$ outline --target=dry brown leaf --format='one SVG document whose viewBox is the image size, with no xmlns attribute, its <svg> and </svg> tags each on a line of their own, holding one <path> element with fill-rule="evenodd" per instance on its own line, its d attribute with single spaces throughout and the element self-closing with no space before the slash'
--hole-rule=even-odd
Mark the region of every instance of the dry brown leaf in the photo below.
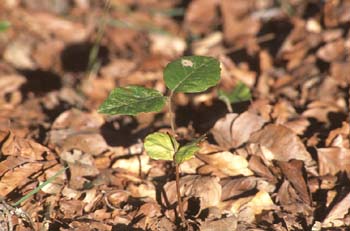
<svg viewBox="0 0 350 231">
<path fill-rule="evenodd" d="M 13 75 L 1 75 L 0 78 L 0 98 L 4 96 L 5 94 L 10 93 L 19 89 L 20 86 L 27 82 L 26 78 L 24 76 L 15 74 L 11 74 Z"/>
<path fill-rule="evenodd" d="M 100 134 L 96 133 L 77 133 L 69 136 L 65 139 L 64 138 L 63 142 L 60 147 L 61 151 L 68 151 L 73 149 L 77 149 L 83 151 L 84 153 L 88 153 L 92 155 L 97 156 L 102 153 L 106 151 L 109 147 L 106 142 L 104 138 Z"/>
<path fill-rule="evenodd" d="M 113 59 L 105 66 L 101 67 L 101 69 L 100 71 L 103 77 L 115 79 L 126 77 L 137 67 L 136 63 L 130 60 L 124 59 Z"/>
<path fill-rule="evenodd" d="M 33 42 L 33 40 L 26 38 L 20 38 L 16 40 L 15 40 L 8 44 L 3 54 L 3 59 L 15 67 L 21 69 L 35 69 L 36 65 L 34 61 L 33 61 L 31 57 Z"/>
<path fill-rule="evenodd" d="M 342 39 L 335 40 L 337 41 L 327 43 L 326 45 L 320 48 L 317 52 L 317 57 L 321 59 L 326 62 L 340 61 L 344 57 L 345 51 L 345 47 L 344 40 Z"/>
<path fill-rule="evenodd" d="M 304 203 L 311 206 L 311 197 L 307 183 L 306 179 L 304 177 L 305 170 L 303 164 L 303 162 L 299 160 L 292 160 L 288 162 L 281 161 L 277 161 L 277 164 L 281 170 L 283 174 L 295 189 Z"/>
<path fill-rule="evenodd" d="M 231 199 L 240 195 L 244 193 L 246 193 L 256 188 L 257 184 L 257 180 L 256 177 L 240 177 L 242 178 L 229 179 L 225 179 L 221 181 L 222 189 L 222 195 L 221 200 L 223 201 Z"/>
<path fill-rule="evenodd" d="M 326 140 L 326 147 L 333 147 L 346 148 L 350 148 L 350 139 L 349 141 L 350 133 L 350 128 L 349 123 L 345 122 L 343 122 L 342 125 L 342 127 L 332 130 L 329 134 Z"/>
<path fill-rule="evenodd" d="M 189 3 L 185 17 L 185 27 L 193 33 L 196 34 L 208 33 L 213 25 L 214 25 L 217 18 L 217 11 L 216 9 L 220 1 L 216 0 L 196 0 Z"/>
<path fill-rule="evenodd" d="M 62 147 L 66 141 L 66 139 L 72 136 L 81 135 L 88 133 L 93 133 L 98 132 L 98 129 L 104 122 L 103 116 L 95 112 L 90 113 L 81 111 L 77 109 L 71 109 L 62 113 L 57 117 L 52 125 L 51 130 L 49 134 L 49 144 L 55 147 Z M 98 145 L 91 144 L 91 149 L 100 153 L 96 148 L 101 147 L 105 148 L 104 146 L 105 144 L 100 136 L 99 138 L 100 142 L 98 142 Z M 67 146 L 75 145 L 74 143 L 70 144 L 68 141 Z M 73 141 L 77 138 L 72 137 Z M 88 134 L 87 138 L 91 138 Z"/>
<path fill-rule="evenodd" d="M 196 155 L 199 159 L 203 161 L 212 167 L 216 168 L 219 171 L 229 176 L 243 175 L 246 176 L 253 175 L 252 171 L 248 169 L 248 162 L 245 158 L 241 156 L 227 151 L 210 154 L 203 154 L 200 150 Z"/>
<path fill-rule="evenodd" d="M 247 40 L 247 36 L 255 35 L 259 31 L 260 27 L 259 21 L 249 16 L 249 9 L 253 1 L 241 0 L 232 1 L 230 0 L 225 0 L 221 2 L 220 7 L 223 18 L 224 35 L 225 41 L 232 44 L 238 39 L 241 39 L 241 41 L 246 42 Z"/>
<path fill-rule="evenodd" d="M 115 161 L 112 166 L 113 169 L 119 168 L 127 170 L 131 173 L 135 174 L 146 173 L 150 170 L 152 166 L 149 163 L 150 159 L 148 155 L 144 154 L 145 155 L 137 156 L 132 156 L 128 158 L 121 158 Z"/>
<path fill-rule="evenodd" d="M 307 166 L 313 165 L 313 161 L 310 154 L 307 151 L 304 145 L 301 141 L 299 137 L 291 130 L 283 125 L 279 125 L 269 124 L 261 130 L 253 134 L 252 135 L 249 141 L 251 143 L 260 145 L 260 148 L 264 159 L 269 160 L 290 161 L 288 160 L 295 159 L 304 161 Z"/>
<path fill-rule="evenodd" d="M 318 147 L 317 152 L 319 167 L 319 173 L 322 177 L 323 176 L 328 174 L 333 175 L 337 174 L 340 171 L 346 171 L 349 175 L 350 173 L 350 149 L 335 147 L 330 147 L 328 148 L 319 148 Z"/>
<path fill-rule="evenodd" d="M 18 187 L 23 185 L 29 181 L 28 177 L 36 173 L 42 168 L 42 164 L 33 162 L 34 163 L 28 163 L 16 168 L 11 171 L 9 171 L 2 176 L 0 182 L 0 196 L 4 197 L 8 195 L 11 192 Z"/>
<path fill-rule="evenodd" d="M 350 193 L 348 193 L 343 199 L 338 202 L 337 203 L 329 212 L 326 217 L 322 222 L 322 226 L 325 227 L 332 227 L 337 226 L 341 226 L 345 223 L 344 222 L 340 220 L 343 219 L 346 214 L 348 214 L 350 207 Z"/>
<path fill-rule="evenodd" d="M 8 137 L 7 138 L 4 142 L 1 148 L 2 155 L 9 156 L 7 155 L 22 157 L 32 161 L 35 160 L 44 160 L 43 156 L 46 155 L 52 158 L 53 158 L 53 155 L 49 149 L 42 145 L 32 140 L 17 137 L 13 132 L 10 132 Z"/>
<path fill-rule="evenodd" d="M 186 43 L 183 38 L 168 35 L 162 34 L 151 34 L 150 37 L 151 45 L 150 49 L 152 53 L 156 54 L 160 54 L 166 57 L 173 58 L 179 57 L 179 56 L 183 55 L 184 52 L 186 48 Z"/>
<path fill-rule="evenodd" d="M 36 12 L 29 15 L 31 16 L 27 15 L 32 21 L 34 27 L 40 28 L 40 30 L 48 34 L 56 36 L 56 38 L 61 39 L 65 42 L 70 43 L 76 43 L 84 41 L 87 37 L 89 32 L 86 27 L 79 23 L 76 23 L 49 13 L 43 12 Z"/>
<path fill-rule="evenodd" d="M 188 175 L 180 179 L 180 191 L 182 196 L 188 197 L 192 197 L 199 198 L 200 202 L 200 209 L 202 210 L 206 208 L 218 205 L 221 199 L 221 194 L 222 190 L 217 177 L 206 176 L 194 175 Z M 164 185 L 165 196 L 164 201 L 168 201 L 169 205 L 173 205 L 177 201 L 175 185 L 175 181 L 171 181 Z"/>
<path fill-rule="evenodd" d="M 311 213 L 311 207 L 303 202 L 300 198 L 295 190 L 287 180 L 284 180 L 282 184 L 278 190 L 276 199 L 277 201 L 285 211 L 296 213 L 308 214 L 309 216 Z"/>
<path fill-rule="evenodd" d="M 231 217 L 222 218 L 217 220 L 213 220 L 205 221 L 202 223 L 201 222 L 200 229 L 202 231 L 219 231 L 236 230 L 237 226 L 237 218 L 234 216 L 229 216 Z"/>
<path fill-rule="evenodd" d="M 236 148 L 247 142 L 251 134 L 261 128 L 265 122 L 263 118 L 251 112 L 247 111 L 240 115 L 233 113 L 228 114 L 223 118 L 218 120 L 215 124 L 212 130 L 211 130 L 217 143 L 224 148 Z"/>
<path fill-rule="evenodd" d="M 263 210 L 267 210 L 276 209 L 276 207 L 272 200 L 270 196 L 266 191 L 260 190 L 255 195 L 246 197 L 242 197 L 236 200 L 224 202 L 221 203 L 220 207 L 229 210 L 234 214 L 237 214 L 238 220 L 241 221 L 247 222 L 249 223 L 254 221 L 255 220 L 255 216 L 261 214 Z"/>
<path fill-rule="evenodd" d="M 66 219 L 72 219 L 81 216 L 83 213 L 83 206 L 84 202 L 80 200 L 71 200 L 62 199 L 59 203 L 59 208 L 60 210 L 63 214 Z"/>
<path fill-rule="evenodd" d="M 83 189 L 85 184 L 89 182 L 85 177 L 87 176 L 91 177 L 95 176 L 99 174 L 99 171 L 94 164 L 94 161 L 91 155 L 86 153 L 83 154 L 80 150 L 74 150 L 70 152 L 66 151 L 59 154 L 60 158 L 68 163 L 68 164 L 71 174 L 70 180 L 69 184 L 72 189 Z"/>
<path fill-rule="evenodd" d="M 252 155 L 249 160 L 249 169 L 250 169 L 256 174 L 267 179 L 271 182 L 277 182 L 277 180 L 273 174 L 271 172 L 268 167 L 264 164 L 259 156 Z"/>
<path fill-rule="evenodd" d="M 350 73 L 350 63 L 348 62 L 332 62 L 330 67 L 331 77 L 335 79 L 341 86 L 346 87 L 350 82 L 350 75 L 347 73 Z"/>
</svg>

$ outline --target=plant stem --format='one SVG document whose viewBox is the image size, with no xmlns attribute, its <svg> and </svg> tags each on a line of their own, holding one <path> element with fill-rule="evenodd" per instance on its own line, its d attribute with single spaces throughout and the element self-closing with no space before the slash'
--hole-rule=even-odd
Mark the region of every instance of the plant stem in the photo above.
<svg viewBox="0 0 350 231">
<path fill-rule="evenodd" d="M 180 180 L 179 165 L 181 164 L 177 164 L 174 160 L 175 164 L 176 174 L 176 187 L 178 203 L 179 210 L 181 221 L 181 225 L 185 225 L 183 226 L 188 227 L 187 220 L 186 222 L 183 206 L 183 202 L 181 197 L 180 186 Z"/>
<path fill-rule="evenodd" d="M 173 99 L 173 92 L 171 92 L 169 97 L 169 101 L 168 105 L 169 107 L 169 111 L 170 123 L 172 131 L 174 135 L 176 134 L 175 123 L 175 118 L 174 116 L 172 103 Z"/>
<path fill-rule="evenodd" d="M 225 100 L 225 103 L 227 108 L 229 112 L 229 113 L 233 113 L 233 109 L 229 100 Z"/>
<path fill-rule="evenodd" d="M 174 156 L 173 162 L 175 165 L 176 179 L 175 184 L 176 182 L 176 189 L 177 195 L 178 207 L 180 215 L 181 222 L 181 226 L 188 227 L 187 220 L 186 222 L 185 215 L 183 206 L 183 202 L 181 197 L 180 186 L 180 172 L 179 168 L 180 164 L 177 163 L 175 159 L 175 158 L 176 153 Z M 169 109 L 169 113 L 171 129 L 176 139 L 176 127 L 175 120 L 172 103 L 173 103 L 173 94 L 172 90 L 169 96 L 169 104 L 168 102 Z"/>
</svg>

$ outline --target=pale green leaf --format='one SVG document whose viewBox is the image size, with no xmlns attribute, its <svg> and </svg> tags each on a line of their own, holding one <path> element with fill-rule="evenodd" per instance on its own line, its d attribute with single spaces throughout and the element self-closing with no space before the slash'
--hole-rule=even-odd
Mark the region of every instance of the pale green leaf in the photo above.
<svg viewBox="0 0 350 231">
<path fill-rule="evenodd" d="M 174 156 L 174 155 L 178 149 L 179 145 L 175 138 L 167 134 L 159 132 L 156 132 L 151 134 L 146 137 L 144 143 L 144 147 L 147 153 L 152 159 L 159 160 L 173 160 Z"/>
<path fill-rule="evenodd" d="M 164 106 L 166 101 L 166 97 L 156 90 L 152 89 L 145 88 L 140 86 L 129 86 L 123 87 L 115 88 L 110 94 L 107 99 L 103 102 L 98 111 L 105 114 L 110 114 L 135 115 L 142 112 L 157 112 L 161 110 Z"/>
<path fill-rule="evenodd" d="M 176 163 L 180 164 L 187 160 L 188 160 L 194 157 L 195 153 L 200 149 L 197 144 L 195 144 L 191 143 L 181 147 L 175 155 L 175 159 Z"/>
<path fill-rule="evenodd" d="M 206 137 L 206 134 L 203 135 L 187 144 L 179 148 L 175 155 L 175 159 L 176 163 L 180 164 L 194 157 L 194 156 L 199 149 L 198 144 L 203 141 Z"/>
<path fill-rule="evenodd" d="M 216 85 L 220 79 L 220 65 L 219 61 L 214 58 L 210 57 L 200 56 L 186 56 L 169 63 L 166 67 L 164 71 L 164 79 L 167 87 L 174 92 L 181 92 L 188 93 L 201 92 L 207 90 L 208 88 Z"/>
</svg>

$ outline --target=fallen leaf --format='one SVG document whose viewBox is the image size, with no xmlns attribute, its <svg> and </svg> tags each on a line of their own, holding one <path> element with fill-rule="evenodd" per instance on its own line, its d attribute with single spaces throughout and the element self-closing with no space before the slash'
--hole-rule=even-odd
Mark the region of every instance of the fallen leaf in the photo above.
<svg viewBox="0 0 350 231">
<path fill-rule="evenodd" d="M 269 124 L 261 130 L 252 134 L 252 135 L 249 141 L 251 143 L 260 145 L 262 154 L 265 159 L 271 161 L 271 160 L 288 161 L 292 159 L 303 160 L 307 166 L 313 165 L 313 161 L 310 154 L 307 151 L 304 145 L 301 141 L 299 137 L 291 130 L 283 125 L 279 125 Z"/>
<path fill-rule="evenodd" d="M 33 175 L 33 174 L 38 172 L 42 167 L 42 163 L 36 163 L 32 162 L 34 163 L 28 163 L 18 167 L 6 173 L 1 177 L 0 186 L 0 196 L 4 197 L 6 196 L 15 189 L 20 186 L 22 186 L 29 181 L 29 176 Z"/>
<path fill-rule="evenodd" d="M 228 217 L 215 220 L 203 221 L 205 222 L 201 223 L 200 228 L 201 231 L 217 231 L 232 230 L 236 230 L 237 226 L 237 219 L 235 216 L 232 216 Z"/>
<path fill-rule="evenodd" d="M 343 222 L 342 221 L 338 222 L 336 221 L 342 219 L 348 212 L 350 208 L 350 193 L 348 193 L 344 198 L 336 203 L 329 212 L 326 217 L 322 222 L 322 227 L 327 227 L 342 226 L 343 224 Z"/>
<path fill-rule="evenodd" d="M 228 114 L 223 118 L 218 120 L 211 131 L 213 133 L 214 137 L 218 144 L 224 148 L 236 148 L 247 142 L 249 138 L 252 133 L 258 130 L 264 125 L 265 121 L 263 118 L 251 112 L 247 111 L 240 115 L 233 113 Z"/>
<path fill-rule="evenodd" d="M 304 176 L 305 172 L 304 165 L 303 167 L 303 162 L 299 160 L 292 160 L 288 162 L 281 161 L 277 161 L 277 166 L 281 169 L 282 173 L 295 189 L 304 203 L 311 206 L 311 197 L 307 183 L 307 182 Z"/>
<path fill-rule="evenodd" d="M 192 197 L 199 198 L 200 202 L 200 210 L 202 210 L 209 207 L 218 205 L 221 199 L 221 194 L 222 190 L 217 177 L 204 176 L 196 175 L 190 175 L 180 178 L 180 190 L 181 194 L 185 197 Z M 177 201 L 175 181 L 171 181 L 164 185 L 165 196 L 164 201 L 167 201 L 168 205 L 173 205 Z"/>
<path fill-rule="evenodd" d="M 203 154 L 200 150 L 196 155 L 199 159 L 223 173 L 229 176 L 243 175 L 246 176 L 253 175 L 252 171 L 248 169 L 248 162 L 245 158 L 241 156 L 227 151 L 210 154 Z"/>
<path fill-rule="evenodd" d="M 350 173 L 350 149 L 335 147 L 330 147 L 328 148 L 318 148 L 317 151 L 318 160 L 319 168 L 319 173 L 322 177 L 323 176 L 328 174 L 333 175 L 337 174 L 340 171 L 346 171 L 349 175 Z"/>
</svg>

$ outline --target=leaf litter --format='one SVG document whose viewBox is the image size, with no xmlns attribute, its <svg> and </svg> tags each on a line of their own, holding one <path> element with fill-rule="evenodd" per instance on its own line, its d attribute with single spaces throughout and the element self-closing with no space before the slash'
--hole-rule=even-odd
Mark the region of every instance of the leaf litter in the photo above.
<svg viewBox="0 0 350 231">
<path fill-rule="evenodd" d="M 185 213 L 192 230 L 346 230 L 350 223 L 349 204 L 350 151 L 349 130 L 349 76 L 350 24 L 349 1 L 304 2 L 298 1 L 190 1 L 186 6 L 185 1 L 110 1 L 110 8 L 94 1 L 52 1 L 39 4 L 34 0 L 19 1 L 5 0 L 0 3 L 1 21 L 10 23 L 0 33 L 0 197 L 0 230 L 29 230 L 177 230 L 179 218 L 176 209 L 173 167 L 165 161 L 155 162 L 148 157 L 141 143 L 149 132 L 161 130 L 170 126 L 166 109 L 149 115 L 142 114 L 134 118 L 127 116 L 103 116 L 97 113 L 97 108 L 113 88 L 132 84 L 156 89 L 163 93 L 167 91 L 162 80 L 162 70 L 170 61 L 189 54 L 212 56 L 220 60 L 221 78 L 219 89 L 210 88 L 204 93 L 180 94 L 175 98 L 176 122 L 185 142 L 189 142 L 202 134 L 207 132 L 207 140 L 201 143 L 195 157 L 182 165 L 181 190 L 185 203 Z M 228 112 L 225 104 L 218 99 L 217 91 L 230 92 L 242 82 L 250 89 L 253 97 L 251 101 L 231 103 L 233 113 Z M 90 50 L 97 38 L 101 19 L 107 19 L 97 55 L 97 69 L 90 73 L 86 72 Z M 69 169 L 16 208 L 12 206 L 20 199 L 67 165 Z M 18 214 L 9 212 L 19 208 L 27 214 L 32 224 Z M 183 15 L 174 17 L 169 13 L 178 7 L 183 7 Z M 184 58 L 180 64 L 186 68 L 196 64 Z"/>
</svg>

